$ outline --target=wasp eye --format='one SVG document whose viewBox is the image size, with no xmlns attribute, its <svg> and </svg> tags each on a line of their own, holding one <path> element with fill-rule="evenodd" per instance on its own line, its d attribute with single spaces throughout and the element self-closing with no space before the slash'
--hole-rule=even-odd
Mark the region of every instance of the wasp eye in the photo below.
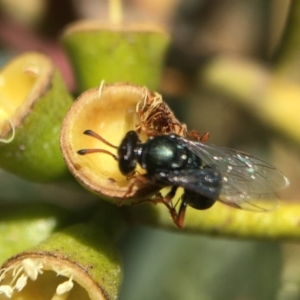
<svg viewBox="0 0 300 300">
<path fill-rule="evenodd" d="M 135 170 L 137 163 L 136 151 L 135 151 L 139 142 L 138 134 L 134 131 L 129 131 L 125 136 L 121 143 L 119 149 L 118 147 L 119 168 L 121 172 L 123 175 L 127 175 L 131 174 Z"/>
</svg>

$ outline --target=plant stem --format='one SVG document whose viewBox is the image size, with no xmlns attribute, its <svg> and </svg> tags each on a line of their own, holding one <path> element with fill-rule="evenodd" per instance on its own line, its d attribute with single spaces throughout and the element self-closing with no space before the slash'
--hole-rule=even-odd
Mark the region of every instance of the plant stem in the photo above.
<svg viewBox="0 0 300 300">
<path fill-rule="evenodd" d="M 291 3 L 288 17 L 285 30 L 279 47 L 276 54 L 275 59 L 275 74 L 291 82 L 298 83 L 300 79 L 300 21 L 300 1 L 294 0 Z"/>
<path fill-rule="evenodd" d="M 249 238 L 269 240 L 275 240 L 300 241 L 300 205 L 290 203 L 282 202 L 277 210 L 263 213 L 257 212 L 252 212 L 233 208 L 217 203 L 210 209 L 203 211 L 193 209 L 188 206 L 184 227 L 181 232 L 184 233 L 190 232 L 191 233 L 224 236 L 249 239 Z M 131 222 L 135 224 L 142 224 L 162 228 L 180 231 L 175 226 L 172 221 L 168 211 L 163 205 L 151 205 L 148 203 L 137 206 L 125 208 L 129 215 Z"/>
</svg>

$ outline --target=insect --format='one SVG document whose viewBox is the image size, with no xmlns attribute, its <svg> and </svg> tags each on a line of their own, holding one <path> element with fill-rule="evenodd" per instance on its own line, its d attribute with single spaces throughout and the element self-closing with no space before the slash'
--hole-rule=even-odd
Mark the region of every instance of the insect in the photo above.
<svg viewBox="0 0 300 300">
<path fill-rule="evenodd" d="M 133 176 L 138 163 L 147 173 L 143 175 L 138 175 L 160 187 L 172 186 L 170 190 L 164 197 L 158 192 L 154 199 L 145 200 L 157 203 L 162 203 L 167 207 L 176 226 L 180 228 L 184 227 L 184 219 L 187 205 L 199 210 L 209 209 L 217 200 L 233 207 L 257 211 L 267 211 L 273 209 L 277 206 L 277 199 L 274 192 L 289 185 L 288 179 L 278 170 L 266 162 L 242 152 L 227 148 L 222 148 L 187 139 L 174 134 L 150 136 L 144 144 L 140 140 L 138 134 L 134 131 L 128 131 L 118 147 L 113 145 L 91 130 L 86 130 L 84 134 L 91 136 L 111 147 L 117 149 L 117 155 L 103 149 L 80 149 L 77 154 L 83 155 L 97 152 L 111 155 L 118 163 L 121 173 L 126 176 Z M 179 208 L 172 204 L 172 200 L 179 186 L 183 188 L 184 192 L 179 200 Z"/>
</svg>

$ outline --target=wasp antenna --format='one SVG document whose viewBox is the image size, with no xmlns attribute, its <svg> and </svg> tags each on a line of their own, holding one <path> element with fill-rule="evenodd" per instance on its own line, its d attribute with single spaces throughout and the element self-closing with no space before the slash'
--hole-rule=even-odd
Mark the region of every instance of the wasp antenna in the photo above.
<svg viewBox="0 0 300 300">
<path fill-rule="evenodd" d="M 106 150 L 102 149 L 81 149 L 76 152 L 80 155 L 83 155 L 95 153 L 102 153 L 107 154 L 111 156 L 117 161 L 118 161 L 118 157 L 112 153 Z"/>
<path fill-rule="evenodd" d="M 93 136 L 94 134 L 95 133 L 91 130 L 85 130 L 83 133 L 83 134 Z"/>
<path fill-rule="evenodd" d="M 80 149 L 82 150 L 78 150 L 77 153 L 81 155 L 83 155 L 87 154 L 87 149 Z"/>
<path fill-rule="evenodd" d="M 117 149 L 118 147 L 110 143 L 106 140 L 100 136 L 100 135 L 93 131 L 88 129 L 89 130 L 86 130 L 82 133 L 84 134 L 95 138 L 101 141 L 107 145 L 113 148 Z"/>
</svg>

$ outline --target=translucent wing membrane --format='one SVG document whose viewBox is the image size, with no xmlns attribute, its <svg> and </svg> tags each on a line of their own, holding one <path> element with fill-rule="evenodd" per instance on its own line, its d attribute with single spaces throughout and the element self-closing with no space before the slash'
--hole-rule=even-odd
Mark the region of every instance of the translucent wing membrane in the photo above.
<svg viewBox="0 0 300 300">
<path fill-rule="evenodd" d="M 180 138 L 186 147 L 202 159 L 204 165 L 215 165 L 221 173 L 222 177 L 222 188 L 219 200 L 231 206 L 249 210 L 260 211 L 268 211 L 276 208 L 279 203 L 274 193 L 275 192 L 288 186 L 290 181 L 278 170 L 269 164 L 248 154 L 235 150 L 227 148 L 221 148 Z"/>
</svg>

